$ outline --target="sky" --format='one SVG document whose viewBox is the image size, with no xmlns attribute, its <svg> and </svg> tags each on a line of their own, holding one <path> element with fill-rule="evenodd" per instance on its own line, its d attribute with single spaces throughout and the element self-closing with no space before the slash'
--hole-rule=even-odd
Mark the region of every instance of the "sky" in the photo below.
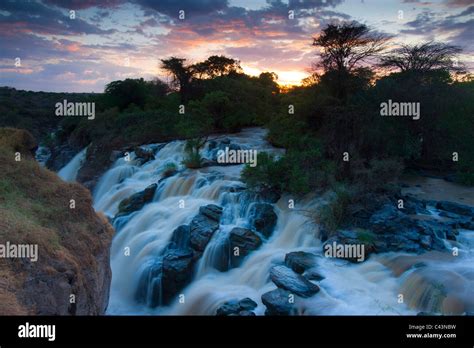
<svg viewBox="0 0 474 348">
<path fill-rule="evenodd" d="M 278 82 L 286 85 L 297 84 L 309 74 L 309 70 L 318 57 L 318 49 L 312 46 L 312 39 L 328 24 L 354 20 L 369 26 L 375 31 L 392 36 L 390 44 L 393 48 L 400 44 L 414 44 L 433 40 L 460 46 L 464 50 L 460 58 L 470 70 L 474 72 L 474 0 L 180 0 L 53 0 L 19 1 L 0 0 L 0 86 L 8 86 L 24 90 L 63 92 L 102 92 L 106 84 L 115 80 L 142 77 L 146 79 L 160 78 L 166 81 L 170 78 L 160 67 L 160 59 L 175 56 L 185 58 L 189 64 L 204 60 L 211 55 L 224 55 L 240 60 L 245 73 L 257 75 L 264 71 L 272 71 L 278 75 Z"/>
</svg>

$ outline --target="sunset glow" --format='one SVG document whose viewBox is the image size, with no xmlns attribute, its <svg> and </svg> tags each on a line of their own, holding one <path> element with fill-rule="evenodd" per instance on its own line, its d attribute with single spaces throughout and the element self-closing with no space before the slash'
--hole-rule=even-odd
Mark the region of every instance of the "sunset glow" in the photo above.
<svg viewBox="0 0 474 348">
<path fill-rule="evenodd" d="M 107 82 L 128 77 L 165 78 L 159 67 L 159 60 L 171 56 L 184 57 L 191 63 L 206 59 L 209 55 L 224 55 L 240 60 L 244 71 L 253 76 L 265 71 L 275 72 L 279 77 L 278 82 L 283 85 L 300 84 L 317 58 L 317 51 L 312 45 L 312 40 L 327 23 L 354 20 L 365 23 L 376 30 L 392 36 L 392 45 L 430 40 L 434 34 L 445 42 L 461 46 L 464 52 L 463 61 L 470 70 L 474 65 L 472 37 L 473 7 L 466 8 L 465 0 L 431 0 L 429 10 L 425 3 L 399 0 L 376 1 L 342 0 L 312 1 L 277 1 L 211 0 L 202 5 L 197 1 L 164 2 L 139 0 L 89 1 L 79 2 L 75 1 L 40 0 L 21 4 L 2 1 L 0 5 L 0 26 L 2 33 L 0 64 L 0 84 L 30 90 L 102 91 Z M 184 19 L 179 18 L 179 11 L 185 11 Z"/>
</svg>

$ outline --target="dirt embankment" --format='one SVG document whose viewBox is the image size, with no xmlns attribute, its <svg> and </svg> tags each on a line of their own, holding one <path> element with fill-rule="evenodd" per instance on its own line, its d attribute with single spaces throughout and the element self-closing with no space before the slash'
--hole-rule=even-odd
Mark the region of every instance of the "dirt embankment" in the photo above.
<svg viewBox="0 0 474 348">
<path fill-rule="evenodd" d="M 37 245 L 37 262 L 30 258 L 0 257 L 0 315 L 32 314 L 41 315 L 102 315 L 107 307 L 111 274 L 109 262 L 109 252 L 113 231 L 105 217 L 98 214 L 92 209 L 92 199 L 88 190 L 78 184 L 66 183 L 59 179 L 56 174 L 39 166 L 31 155 L 37 144 L 27 131 L 8 128 L 0 128 L 0 161 L 2 165 L 0 172 L 0 246 L 13 245 Z M 17 161 L 18 154 L 22 157 Z"/>
</svg>

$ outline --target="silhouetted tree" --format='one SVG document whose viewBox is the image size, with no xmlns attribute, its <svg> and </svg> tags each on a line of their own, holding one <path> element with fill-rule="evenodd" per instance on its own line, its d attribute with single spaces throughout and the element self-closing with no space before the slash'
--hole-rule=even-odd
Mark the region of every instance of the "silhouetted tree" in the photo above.
<svg viewBox="0 0 474 348">
<path fill-rule="evenodd" d="M 432 70 L 462 71 L 464 67 L 458 61 L 456 57 L 461 51 L 459 47 L 442 43 L 428 42 L 427 43 L 416 45 L 403 45 L 384 56 L 381 60 L 380 66 L 389 69 L 398 69 L 402 72 L 410 71 L 425 72 Z"/>
<path fill-rule="evenodd" d="M 340 99 L 346 100 L 349 90 L 353 90 L 368 82 L 368 75 L 363 63 L 367 63 L 381 52 L 385 47 L 388 37 L 377 33 L 373 33 L 366 25 L 355 22 L 349 23 L 337 24 L 331 24 L 326 27 L 318 37 L 314 38 L 313 45 L 321 48 L 320 55 L 321 59 L 319 63 L 315 65 L 315 73 L 321 67 L 324 71 L 324 76 L 322 76 L 322 82 L 327 84 L 332 94 Z"/>
<path fill-rule="evenodd" d="M 194 74 L 201 78 L 214 78 L 214 77 L 227 75 L 231 73 L 238 73 L 242 72 L 239 61 L 234 59 L 223 56 L 210 56 L 209 58 L 202 62 L 193 65 L 191 68 Z"/>
<path fill-rule="evenodd" d="M 385 44 L 388 38 L 381 34 L 374 33 L 365 25 L 354 22 L 337 25 L 332 23 L 326 27 L 318 37 L 314 38 L 313 46 L 317 46 L 322 48 L 320 65 L 327 71 L 332 70 L 351 72 L 365 62 L 379 53 L 385 48 Z"/>
<path fill-rule="evenodd" d="M 179 89 L 180 94 L 181 98 L 181 102 L 184 103 L 187 101 L 191 82 L 192 76 L 192 72 L 189 66 L 185 66 L 186 59 L 182 58 L 173 57 L 161 60 L 162 63 L 161 68 L 167 71 L 172 77 L 172 86 Z"/>
</svg>

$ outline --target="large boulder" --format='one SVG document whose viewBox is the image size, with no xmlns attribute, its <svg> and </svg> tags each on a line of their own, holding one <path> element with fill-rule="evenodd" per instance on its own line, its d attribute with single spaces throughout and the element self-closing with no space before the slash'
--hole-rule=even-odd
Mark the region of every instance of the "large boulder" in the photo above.
<svg viewBox="0 0 474 348">
<path fill-rule="evenodd" d="M 155 183 L 148 186 L 145 190 L 138 192 L 127 198 L 121 201 L 118 208 L 118 212 L 115 217 L 116 218 L 123 216 L 142 209 L 144 205 L 152 201 L 153 198 L 158 185 Z"/>
<path fill-rule="evenodd" d="M 289 291 L 282 289 L 278 288 L 262 295 L 261 299 L 263 303 L 267 308 L 264 315 L 275 316 L 285 316 L 292 315 L 296 313 L 296 309 L 290 295 L 292 295 Z"/>
<path fill-rule="evenodd" d="M 274 266 L 270 271 L 270 277 L 277 287 L 282 288 L 302 297 L 310 297 L 317 293 L 320 289 L 317 285 L 312 283 L 305 278 L 301 275 L 296 273 L 291 269 L 285 266 Z"/>
<path fill-rule="evenodd" d="M 255 250 L 259 248 L 262 243 L 261 238 L 254 232 L 248 229 L 237 227 L 232 229 L 229 236 L 230 252 L 232 256 L 231 261 L 232 266 L 235 267 L 239 265 L 243 258 L 245 258 L 250 252 Z M 235 248 L 238 248 L 238 252 L 239 256 L 235 256 Z"/>
<path fill-rule="evenodd" d="M 252 311 L 257 307 L 257 303 L 249 298 L 245 298 L 241 300 L 235 300 L 227 301 L 216 310 L 216 316 L 231 316 L 235 315 L 240 316 L 251 316 L 256 314 Z"/>
<path fill-rule="evenodd" d="M 192 250 L 188 249 L 169 249 L 163 258 L 162 269 L 162 295 L 163 303 L 167 304 L 192 280 L 194 264 L 194 254 Z"/>
<path fill-rule="evenodd" d="M 307 252 L 300 251 L 296 252 L 291 252 L 285 255 L 285 264 L 289 267 L 295 272 L 301 274 L 307 270 L 316 266 L 316 255 Z"/>
<path fill-rule="evenodd" d="M 222 208 L 218 206 L 212 204 L 200 208 L 199 214 L 194 217 L 190 224 L 190 244 L 191 248 L 198 252 L 203 252 L 205 249 L 215 231 L 218 230 L 220 218 L 222 214 Z"/>
<path fill-rule="evenodd" d="M 250 209 L 249 215 L 250 225 L 252 228 L 261 233 L 266 237 L 270 237 L 273 232 L 277 222 L 277 216 L 274 210 L 272 205 L 267 203 L 255 203 Z"/>
</svg>

